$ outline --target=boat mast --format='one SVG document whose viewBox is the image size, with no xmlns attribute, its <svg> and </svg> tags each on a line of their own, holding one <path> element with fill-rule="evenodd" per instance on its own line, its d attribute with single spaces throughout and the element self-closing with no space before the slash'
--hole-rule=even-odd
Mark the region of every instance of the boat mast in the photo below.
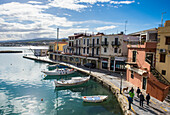
<svg viewBox="0 0 170 115">
<path fill-rule="evenodd" d="M 59 28 L 57 28 L 57 55 L 58 53 L 58 44 L 59 32 Z M 58 55 L 56 56 L 58 57 Z M 58 60 L 58 58 L 56 59 Z"/>
</svg>

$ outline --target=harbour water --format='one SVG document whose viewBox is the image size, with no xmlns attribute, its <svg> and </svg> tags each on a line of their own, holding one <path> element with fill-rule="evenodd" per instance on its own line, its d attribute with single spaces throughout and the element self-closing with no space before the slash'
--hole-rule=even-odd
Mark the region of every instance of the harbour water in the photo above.
<svg viewBox="0 0 170 115">
<path fill-rule="evenodd" d="M 91 79 L 86 83 L 84 85 L 65 89 L 64 88 L 56 89 L 54 85 L 54 81 L 56 77 L 53 78 L 48 76 L 46 78 L 41 71 L 47 68 L 48 63 L 41 62 L 27 59 L 25 59 L 21 56 L 25 55 L 23 53 L 9 54 L 5 53 L 0 55 L 0 115 L 7 114 L 12 114 L 16 115 L 20 114 L 35 115 L 41 115 L 39 114 L 50 115 L 122 115 L 121 109 L 114 95 L 106 88 L 97 82 Z M 107 95 L 110 97 L 102 103 L 84 103 L 81 97 L 87 95 Z M 66 76 L 61 79 L 69 78 L 75 76 L 88 76 L 83 73 L 79 72 Z M 25 53 L 26 48 L 8 48 L 0 47 L 0 50 L 10 49 L 15 50 L 23 50 Z M 62 77 L 58 78 L 59 79 Z"/>
</svg>

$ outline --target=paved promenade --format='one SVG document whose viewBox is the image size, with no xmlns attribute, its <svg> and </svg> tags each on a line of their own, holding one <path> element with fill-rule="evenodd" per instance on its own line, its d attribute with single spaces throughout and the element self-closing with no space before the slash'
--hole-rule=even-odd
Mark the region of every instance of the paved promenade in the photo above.
<svg viewBox="0 0 170 115">
<path fill-rule="evenodd" d="M 143 107 L 139 106 L 139 98 L 137 96 L 136 91 L 137 87 L 134 86 L 130 83 L 125 80 L 127 76 L 123 75 L 122 87 L 125 88 L 125 87 L 129 87 L 129 91 L 130 90 L 132 86 L 134 89 L 135 96 L 133 101 L 132 108 L 130 111 L 135 115 L 135 114 L 140 115 L 170 115 L 170 104 L 166 102 L 167 101 L 162 102 L 152 97 L 151 96 L 150 104 L 148 107 L 145 100 L 144 102 L 144 106 Z M 110 73 L 110 72 L 97 69 L 91 69 L 92 72 L 90 73 L 94 76 L 96 76 L 101 79 L 105 81 L 106 81 L 106 83 L 110 84 L 115 87 L 119 90 L 120 84 L 120 78 L 121 78 L 120 74 L 116 73 Z M 89 69 L 82 66 L 77 67 L 77 66 L 71 64 L 67 64 L 59 61 L 60 64 L 69 66 L 78 70 L 82 71 L 86 73 L 89 73 Z M 57 62 L 49 60 L 47 57 L 40 57 L 38 58 L 33 56 L 29 56 L 30 59 L 34 59 L 48 62 L 57 63 L 59 63 Z M 127 96 L 128 96 L 128 92 L 125 91 L 123 94 L 126 101 L 128 103 L 126 95 Z M 144 95 L 145 97 L 146 95 L 145 91 L 142 91 Z M 128 109 L 128 105 L 127 103 L 127 107 Z M 27 58 L 29 57 L 24 57 Z"/>
</svg>

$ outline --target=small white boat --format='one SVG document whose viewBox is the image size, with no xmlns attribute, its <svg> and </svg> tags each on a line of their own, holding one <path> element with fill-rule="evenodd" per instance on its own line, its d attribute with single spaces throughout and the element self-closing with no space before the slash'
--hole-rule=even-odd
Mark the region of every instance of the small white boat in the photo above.
<svg viewBox="0 0 170 115">
<path fill-rule="evenodd" d="M 73 86 L 82 84 L 86 82 L 90 79 L 90 75 L 89 77 L 72 77 L 72 79 L 70 80 L 64 80 L 54 81 L 56 87 L 69 86 Z"/>
<path fill-rule="evenodd" d="M 102 102 L 108 98 L 108 96 L 102 95 L 96 95 L 94 96 L 83 96 L 82 98 L 84 102 L 92 102 L 97 103 L 98 102 Z"/>
<path fill-rule="evenodd" d="M 74 73 L 76 70 L 72 69 L 69 69 L 65 68 L 67 69 L 57 69 L 50 71 L 40 71 L 48 75 L 66 75 Z"/>
</svg>

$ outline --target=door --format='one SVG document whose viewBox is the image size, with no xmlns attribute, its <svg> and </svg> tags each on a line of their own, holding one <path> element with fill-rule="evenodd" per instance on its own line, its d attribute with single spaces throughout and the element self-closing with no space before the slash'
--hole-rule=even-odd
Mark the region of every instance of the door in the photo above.
<svg viewBox="0 0 170 115">
<path fill-rule="evenodd" d="M 118 38 L 115 38 L 115 45 L 118 45 Z"/>
<path fill-rule="evenodd" d="M 92 48 L 92 58 L 94 55 L 94 48 Z"/>
<path fill-rule="evenodd" d="M 133 51 L 132 58 L 132 62 L 136 62 L 136 51 Z"/>
<path fill-rule="evenodd" d="M 143 82 L 142 89 L 146 90 L 146 84 L 147 80 L 144 76 L 143 78 Z"/>
<path fill-rule="evenodd" d="M 107 38 L 105 38 L 105 44 L 107 44 Z"/>
</svg>

